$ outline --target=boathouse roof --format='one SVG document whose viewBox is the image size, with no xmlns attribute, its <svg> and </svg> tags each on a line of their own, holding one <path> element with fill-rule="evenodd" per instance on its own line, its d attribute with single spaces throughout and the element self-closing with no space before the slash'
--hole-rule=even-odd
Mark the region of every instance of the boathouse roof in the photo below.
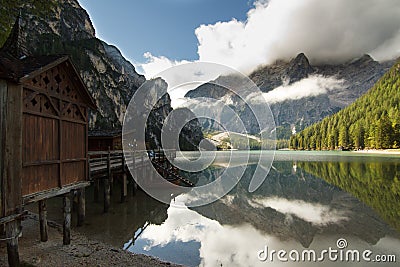
<svg viewBox="0 0 400 267">
<path fill-rule="evenodd" d="M 26 48 L 26 43 L 21 24 L 21 15 L 19 15 L 6 41 L 0 49 L 0 78 L 18 83 L 22 83 L 27 80 L 60 64 L 67 61 L 66 65 L 72 73 L 75 81 L 79 84 L 80 89 L 79 91 L 82 96 L 89 107 L 93 109 L 97 109 L 95 102 L 88 90 L 69 56 L 63 54 L 53 55 L 43 55 L 37 56 L 32 54 L 31 51 Z"/>
</svg>

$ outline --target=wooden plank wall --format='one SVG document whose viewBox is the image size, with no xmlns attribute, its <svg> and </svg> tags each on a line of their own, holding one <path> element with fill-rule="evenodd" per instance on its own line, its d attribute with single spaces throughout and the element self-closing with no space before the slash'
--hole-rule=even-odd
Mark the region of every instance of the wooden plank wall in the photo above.
<svg viewBox="0 0 400 267">
<path fill-rule="evenodd" d="M 2 163 L 1 167 L 2 187 L 2 203 L 3 215 L 7 216 L 22 211 L 21 183 L 22 151 L 22 90 L 21 86 L 14 84 L 8 84 L 5 93 L 2 85 L 1 101 L 0 99 L 2 113 L 0 117 L 2 117 L 1 126 L 2 140 L 1 159 Z M 4 102 L 4 96 L 6 99 Z"/>
<path fill-rule="evenodd" d="M 7 85 L 6 81 L 2 80 L 0 80 L 0 138 L 0 191 L 0 218 L 5 216 L 4 198 L 4 194 L 3 190 L 4 190 L 3 168 L 3 160 L 5 140 L 5 127 L 2 126 L 5 124 L 6 105 L 7 93 Z"/>
<path fill-rule="evenodd" d="M 23 154 L 23 173 L 22 194 L 25 196 L 76 183 L 87 179 L 87 108 L 81 98 L 73 78 L 73 73 L 69 72 L 67 67 L 64 63 L 40 74 L 24 83 L 23 137 L 24 150 Z"/>
</svg>

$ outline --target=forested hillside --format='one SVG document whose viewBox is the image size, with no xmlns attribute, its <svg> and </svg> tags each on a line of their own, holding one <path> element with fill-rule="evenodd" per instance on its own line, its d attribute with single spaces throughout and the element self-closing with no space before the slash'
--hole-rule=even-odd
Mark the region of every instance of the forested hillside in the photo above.
<svg viewBox="0 0 400 267">
<path fill-rule="evenodd" d="M 400 148 L 400 61 L 397 62 L 368 92 L 346 108 L 331 116 L 327 117 L 320 122 L 312 125 L 301 132 L 291 137 L 290 144 L 291 148 L 298 149 L 335 149 L 339 148 L 350 149 L 357 149 L 372 148 L 377 149 L 396 148 Z"/>
</svg>

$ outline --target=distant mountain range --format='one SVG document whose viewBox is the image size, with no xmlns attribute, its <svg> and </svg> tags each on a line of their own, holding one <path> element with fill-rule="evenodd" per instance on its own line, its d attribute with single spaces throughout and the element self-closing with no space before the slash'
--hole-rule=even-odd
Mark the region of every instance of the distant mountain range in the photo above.
<svg viewBox="0 0 400 267">
<path fill-rule="evenodd" d="M 261 67 L 251 73 L 249 77 L 261 90 L 270 105 L 277 127 L 277 139 L 289 139 L 292 132 L 299 131 L 329 115 L 334 114 L 354 101 L 372 87 L 381 76 L 393 65 L 394 61 L 382 62 L 374 61 L 369 55 L 365 55 L 360 58 L 338 65 L 312 65 L 302 52 L 290 61 L 278 61 L 271 65 Z M 185 96 L 192 99 L 202 97 L 218 99 L 222 99 L 228 103 L 234 103 L 234 108 L 245 123 L 247 131 L 251 134 L 257 134 L 260 130 L 254 122 L 254 117 L 243 101 L 237 99 L 232 92 L 213 83 L 219 83 L 222 79 L 224 84 L 234 84 L 236 77 L 227 75 L 219 77 L 214 81 L 202 85 L 188 92 Z M 206 121 L 205 128 L 214 127 L 210 121 Z"/>
</svg>

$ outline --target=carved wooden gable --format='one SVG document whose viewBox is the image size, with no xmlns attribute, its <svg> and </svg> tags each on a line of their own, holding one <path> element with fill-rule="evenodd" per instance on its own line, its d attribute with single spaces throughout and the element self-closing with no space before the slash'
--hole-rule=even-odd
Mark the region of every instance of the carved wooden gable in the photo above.
<svg viewBox="0 0 400 267">
<path fill-rule="evenodd" d="M 75 74 L 70 69 L 70 63 L 66 61 L 44 72 L 40 73 L 32 78 L 24 82 L 24 107 L 25 111 L 31 111 L 35 113 L 41 113 L 78 121 L 86 122 L 86 105 L 87 100 L 82 95 L 82 89 Z"/>
</svg>

